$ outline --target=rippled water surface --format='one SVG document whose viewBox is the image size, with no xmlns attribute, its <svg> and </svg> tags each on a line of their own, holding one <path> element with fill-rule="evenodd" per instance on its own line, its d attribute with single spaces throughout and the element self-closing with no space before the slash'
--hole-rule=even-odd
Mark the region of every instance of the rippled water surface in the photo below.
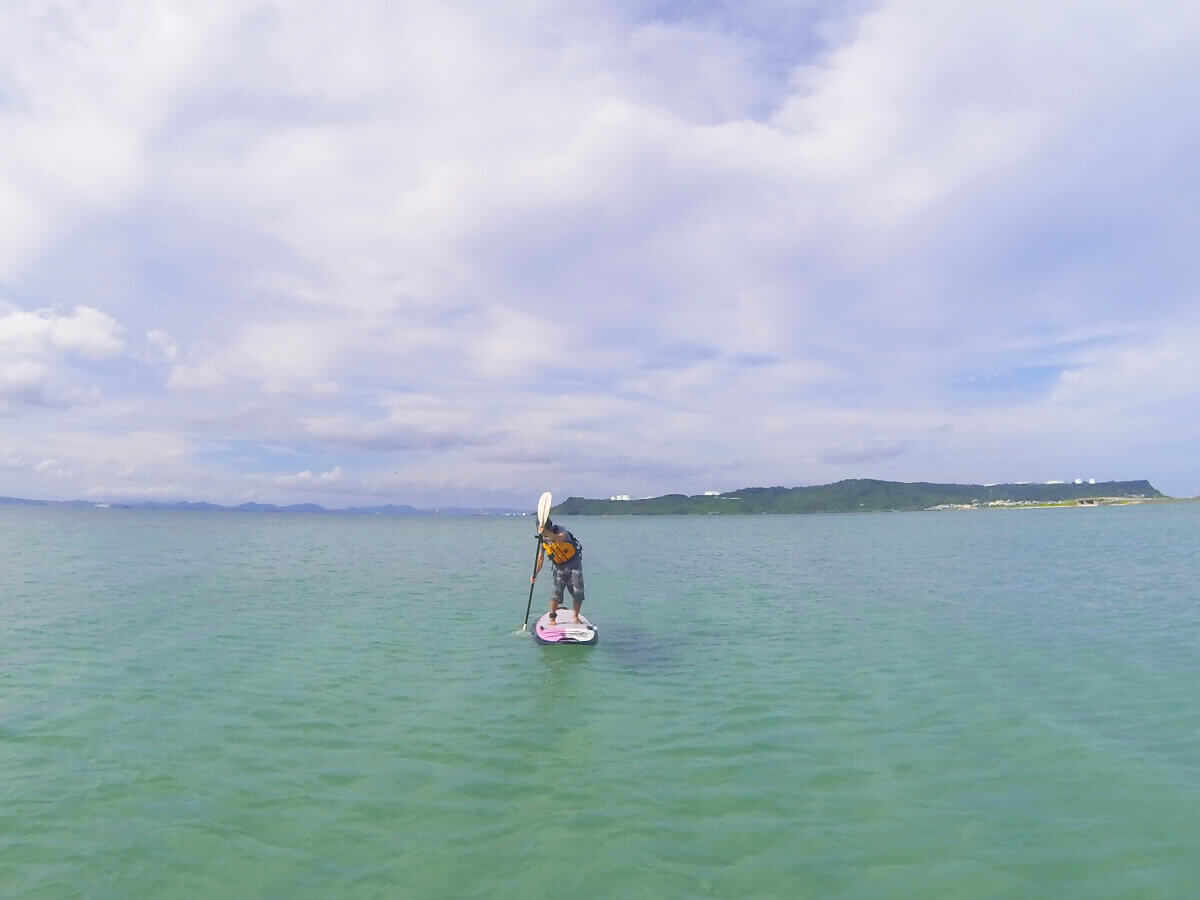
<svg viewBox="0 0 1200 900">
<path fill-rule="evenodd" d="M 0 507 L 0 895 L 18 897 L 839 897 L 1185 897 L 1200 885 L 1200 592 L 1196 584 L 1200 504 L 1162 506 L 799 517 L 579 518 L 566 522 L 584 543 L 589 615 L 602 629 L 596 648 L 542 647 L 520 633 L 534 548 L 530 520 L 323 516 Z M 541 578 L 531 619 L 543 608 L 550 578 Z"/>
</svg>

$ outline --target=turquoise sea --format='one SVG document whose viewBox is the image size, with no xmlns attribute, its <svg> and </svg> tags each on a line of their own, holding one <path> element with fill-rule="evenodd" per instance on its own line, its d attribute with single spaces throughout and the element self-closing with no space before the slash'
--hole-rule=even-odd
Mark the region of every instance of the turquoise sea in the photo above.
<svg viewBox="0 0 1200 900">
<path fill-rule="evenodd" d="M 1200 505 L 769 517 L 564 519 L 584 544 L 588 613 L 602 630 L 598 647 L 541 647 L 521 633 L 534 549 L 531 519 L 213 513 L 0 506 L 0 896 L 25 898 L 756 897 L 1187 897 L 1200 890 L 1200 589 L 1196 587 Z M 539 581 L 531 621 L 546 604 L 548 570 Z"/>
</svg>

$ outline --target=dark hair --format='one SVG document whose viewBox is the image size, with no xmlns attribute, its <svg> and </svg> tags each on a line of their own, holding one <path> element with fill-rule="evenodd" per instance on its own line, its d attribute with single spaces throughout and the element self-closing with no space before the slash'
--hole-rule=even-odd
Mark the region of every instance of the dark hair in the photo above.
<svg viewBox="0 0 1200 900">
<path fill-rule="evenodd" d="M 543 527 L 548 528 L 553 528 L 555 523 L 549 518 L 547 518 L 544 523 Z"/>
</svg>

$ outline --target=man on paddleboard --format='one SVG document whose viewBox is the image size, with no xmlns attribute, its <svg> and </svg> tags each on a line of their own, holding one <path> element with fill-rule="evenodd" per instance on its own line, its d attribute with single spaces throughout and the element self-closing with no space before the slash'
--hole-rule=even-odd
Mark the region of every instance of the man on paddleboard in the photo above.
<svg viewBox="0 0 1200 900">
<path fill-rule="evenodd" d="M 553 563 L 554 589 L 550 600 L 549 617 L 554 623 L 563 598 L 564 588 L 569 589 L 573 602 L 574 623 L 580 622 L 579 614 L 584 598 L 584 584 L 582 568 L 582 546 L 572 533 L 548 519 L 538 533 L 541 540 L 531 581 L 532 585 L 541 569 L 546 556 L 550 557 Z"/>
</svg>

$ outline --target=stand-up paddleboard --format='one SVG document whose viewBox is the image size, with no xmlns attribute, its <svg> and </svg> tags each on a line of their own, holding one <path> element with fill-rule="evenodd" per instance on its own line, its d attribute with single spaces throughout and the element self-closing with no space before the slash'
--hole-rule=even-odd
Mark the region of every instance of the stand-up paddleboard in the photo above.
<svg viewBox="0 0 1200 900">
<path fill-rule="evenodd" d="M 543 644 L 596 644 L 598 635 L 596 627 L 581 613 L 579 623 L 575 623 L 573 611 L 569 607 L 558 609 L 556 623 L 551 622 L 548 611 L 539 618 L 533 630 L 534 639 Z"/>
</svg>

